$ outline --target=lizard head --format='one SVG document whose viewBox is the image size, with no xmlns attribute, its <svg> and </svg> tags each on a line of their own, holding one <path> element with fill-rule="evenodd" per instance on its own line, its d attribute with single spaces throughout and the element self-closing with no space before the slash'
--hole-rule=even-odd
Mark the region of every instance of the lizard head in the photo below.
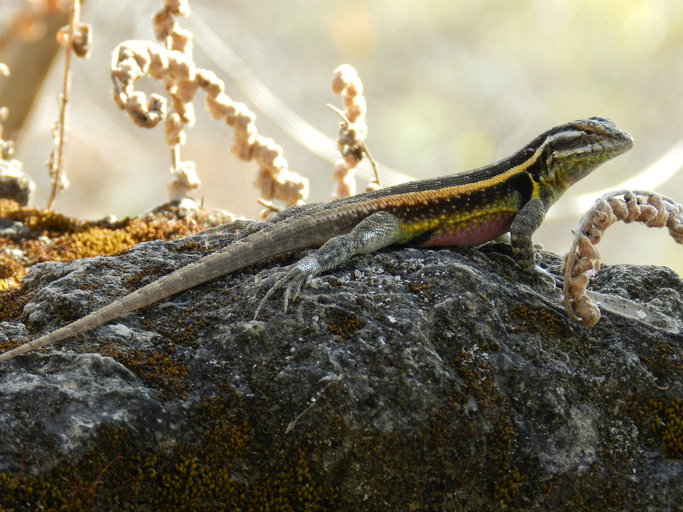
<svg viewBox="0 0 683 512">
<path fill-rule="evenodd" d="M 540 143 L 538 150 L 546 162 L 545 171 L 546 175 L 541 177 L 542 181 L 548 183 L 555 190 L 560 193 L 587 175 L 603 163 L 631 149 L 633 145 L 633 139 L 628 133 L 620 129 L 610 120 L 598 117 L 592 117 L 587 119 L 574 121 L 556 127 L 548 131 L 537 139 Z"/>
</svg>

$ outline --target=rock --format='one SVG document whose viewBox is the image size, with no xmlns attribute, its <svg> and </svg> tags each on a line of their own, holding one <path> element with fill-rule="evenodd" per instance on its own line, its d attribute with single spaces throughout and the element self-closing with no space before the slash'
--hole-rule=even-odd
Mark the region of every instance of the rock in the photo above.
<svg viewBox="0 0 683 512">
<path fill-rule="evenodd" d="M 507 247 L 491 243 L 477 250 L 433 250 L 398 248 L 358 257 L 334 272 L 316 278 L 284 315 L 280 299 L 268 302 L 255 322 L 252 315 L 263 291 L 253 277 L 259 270 L 295 260 L 292 256 L 209 282 L 42 352 L 25 355 L 0 366 L 0 508 L 30 510 L 71 505 L 70 510 L 242 510 L 419 511 L 556 510 L 683 511 L 683 281 L 667 268 L 621 266 L 605 267 L 593 281 L 595 291 L 620 306 L 604 310 L 599 324 L 591 330 L 569 322 L 561 306 L 559 289 L 524 272 L 509 259 Z M 227 243 L 234 236 L 213 232 L 169 243 L 145 242 L 122 256 L 37 265 L 24 280 L 24 317 L 0 325 L 0 350 L 11 346 L 7 341 L 47 332 Z M 559 258 L 546 253 L 544 258 L 553 274 L 559 271 Z"/>
<path fill-rule="evenodd" d="M 0 198 L 11 199 L 23 206 L 27 205 L 31 200 L 36 187 L 35 183 L 23 170 L 23 166 L 21 162 L 15 159 L 8 159 L 0 158 Z"/>
</svg>

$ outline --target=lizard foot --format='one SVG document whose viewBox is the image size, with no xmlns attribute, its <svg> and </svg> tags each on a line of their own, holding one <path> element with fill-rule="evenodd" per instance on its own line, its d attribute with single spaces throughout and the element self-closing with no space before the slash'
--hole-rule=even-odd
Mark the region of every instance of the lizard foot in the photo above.
<svg viewBox="0 0 683 512">
<path fill-rule="evenodd" d="M 516 259 L 519 266 L 527 272 L 528 272 L 531 277 L 538 282 L 552 287 L 556 287 L 556 279 L 550 272 L 541 266 L 542 258 L 542 253 L 538 250 L 534 250 L 529 257 L 523 257 Z"/>
<path fill-rule="evenodd" d="M 268 290 L 259 302 L 254 314 L 255 321 L 265 303 L 281 290 L 283 294 L 283 309 L 286 314 L 290 300 L 295 300 L 300 295 L 301 289 L 309 283 L 313 276 L 313 274 L 299 263 L 294 264 L 286 267 L 264 270 L 256 276 L 259 286 L 264 287 L 269 286 Z"/>
<path fill-rule="evenodd" d="M 557 283 L 555 276 L 549 271 L 543 268 L 538 265 L 535 265 L 532 271 L 533 276 L 540 282 L 544 283 L 554 288 L 556 287 Z"/>
</svg>

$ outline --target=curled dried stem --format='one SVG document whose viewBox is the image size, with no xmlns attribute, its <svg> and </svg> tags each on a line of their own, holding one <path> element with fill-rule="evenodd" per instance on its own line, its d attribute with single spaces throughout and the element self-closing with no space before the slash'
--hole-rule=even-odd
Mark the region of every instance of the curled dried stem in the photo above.
<svg viewBox="0 0 683 512">
<path fill-rule="evenodd" d="M 596 274 L 600 267 L 599 254 L 595 246 L 601 239 L 606 229 L 616 221 L 644 223 L 647 227 L 667 227 L 671 236 L 678 244 L 683 244 L 683 206 L 670 199 L 653 192 L 621 190 L 609 193 L 598 199 L 594 205 L 583 217 L 569 252 L 565 256 L 563 265 L 564 279 L 564 305 L 568 315 L 572 320 L 589 327 L 595 326 L 600 317 L 600 309 L 585 293 L 590 278 Z"/>
</svg>

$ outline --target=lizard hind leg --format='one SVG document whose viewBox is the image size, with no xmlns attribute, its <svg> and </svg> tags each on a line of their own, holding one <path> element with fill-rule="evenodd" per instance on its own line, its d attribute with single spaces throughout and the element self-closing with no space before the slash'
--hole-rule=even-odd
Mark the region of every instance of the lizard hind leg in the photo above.
<svg viewBox="0 0 683 512">
<path fill-rule="evenodd" d="M 257 318 L 265 303 L 281 290 L 283 290 L 284 311 L 286 312 L 290 300 L 295 300 L 299 295 L 303 287 L 307 285 L 316 274 L 334 269 L 341 265 L 357 254 L 370 253 L 395 243 L 403 241 L 405 236 L 398 218 L 387 212 L 376 212 L 362 220 L 348 233 L 331 238 L 316 251 L 293 264 L 285 267 L 270 269 L 262 272 L 256 276 L 262 286 L 270 285 L 269 289 L 259 303 L 253 318 Z"/>
<path fill-rule="evenodd" d="M 284 312 L 286 312 L 290 300 L 295 300 L 299 295 L 302 288 L 308 284 L 316 273 L 316 264 L 310 255 L 292 265 L 265 270 L 259 273 L 256 277 L 258 284 L 263 287 L 269 286 L 268 290 L 259 302 L 254 314 L 254 319 L 256 319 L 265 303 L 271 299 L 275 294 L 281 290 L 283 294 Z"/>
</svg>

